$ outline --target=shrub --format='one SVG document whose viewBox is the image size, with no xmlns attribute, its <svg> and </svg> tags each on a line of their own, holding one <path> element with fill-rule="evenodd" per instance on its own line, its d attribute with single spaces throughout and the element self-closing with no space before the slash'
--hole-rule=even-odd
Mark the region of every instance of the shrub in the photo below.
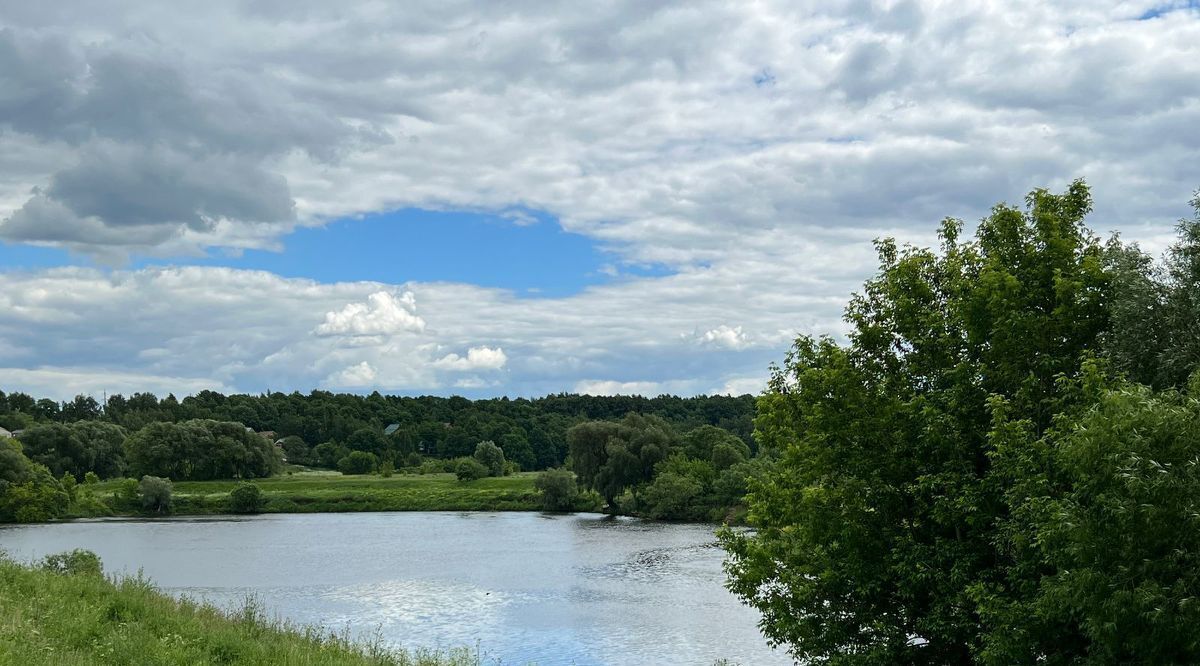
<svg viewBox="0 0 1200 666">
<path fill-rule="evenodd" d="M 142 478 L 137 487 L 143 509 L 161 514 L 170 512 L 172 497 L 172 485 L 169 479 L 146 475 Z"/>
<path fill-rule="evenodd" d="M 472 481 L 487 477 L 489 470 L 482 464 L 472 458 L 461 458 L 455 468 L 455 473 L 459 481 Z"/>
<path fill-rule="evenodd" d="M 393 476 L 395 469 L 394 464 L 390 459 L 382 463 L 379 468 L 379 473 L 381 477 L 386 478 Z"/>
<path fill-rule="evenodd" d="M 252 514 L 260 512 L 265 503 L 265 499 L 261 490 L 257 485 L 249 483 L 241 483 L 230 494 L 230 510 L 236 513 Z"/>
<path fill-rule="evenodd" d="M 83 549 L 76 549 L 72 551 L 45 556 L 41 563 L 41 568 L 54 573 L 66 575 L 91 575 L 98 576 L 102 575 L 102 564 L 100 559 L 94 552 Z"/>
<path fill-rule="evenodd" d="M 362 451 L 353 451 L 338 461 L 337 466 L 338 470 L 343 474 L 349 475 L 356 474 L 368 474 L 374 471 L 377 465 L 377 457 L 373 454 Z"/>
<path fill-rule="evenodd" d="M 574 474 L 568 470 L 559 468 L 547 470 L 539 474 L 536 478 L 534 484 L 541 495 L 543 509 L 547 511 L 568 511 L 573 509 L 579 494 L 577 483 Z"/>
<path fill-rule="evenodd" d="M 96 473 L 92 471 L 88 471 L 84 476 L 84 484 L 89 486 L 99 483 L 100 479 Z"/>
</svg>

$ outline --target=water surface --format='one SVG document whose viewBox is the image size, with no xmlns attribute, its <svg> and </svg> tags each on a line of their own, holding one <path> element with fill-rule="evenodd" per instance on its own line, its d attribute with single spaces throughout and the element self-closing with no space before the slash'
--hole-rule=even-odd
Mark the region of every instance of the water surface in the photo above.
<svg viewBox="0 0 1200 666">
<path fill-rule="evenodd" d="M 364 635 L 377 634 L 389 643 L 406 647 L 479 646 L 491 664 L 711 664 L 719 657 L 750 666 L 792 663 L 783 653 L 769 649 L 756 626 L 758 615 L 723 588 L 722 551 L 717 547 L 710 526 L 663 524 L 589 514 L 407 512 L 401 513 L 289 514 L 244 517 L 179 518 L 158 520 L 116 519 L 0 528 L 0 547 L 16 559 L 27 560 L 75 548 L 88 548 L 101 556 L 107 572 L 142 572 L 166 591 L 237 608 L 252 594 L 273 613 L 293 621 Z"/>
</svg>

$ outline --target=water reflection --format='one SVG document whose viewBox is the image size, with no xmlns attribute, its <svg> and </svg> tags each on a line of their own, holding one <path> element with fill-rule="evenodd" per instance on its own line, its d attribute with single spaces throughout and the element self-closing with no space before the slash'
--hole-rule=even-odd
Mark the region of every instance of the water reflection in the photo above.
<svg viewBox="0 0 1200 666">
<path fill-rule="evenodd" d="M 791 663 L 783 655 L 770 650 L 756 628 L 757 615 L 723 589 L 722 555 L 709 526 L 667 525 L 598 515 L 435 513 L 326 514 L 187 519 L 82 521 L 64 524 L 0 528 L 0 548 L 23 560 L 82 546 L 99 553 L 108 571 L 143 572 L 165 589 L 229 607 L 238 606 L 251 594 L 283 618 L 365 636 L 376 634 L 397 645 L 439 647 L 479 644 L 492 659 L 507 664 L 534 662 L 545 664 L 711 664 L 718 657 L 753 665 Z"/>
</svg>

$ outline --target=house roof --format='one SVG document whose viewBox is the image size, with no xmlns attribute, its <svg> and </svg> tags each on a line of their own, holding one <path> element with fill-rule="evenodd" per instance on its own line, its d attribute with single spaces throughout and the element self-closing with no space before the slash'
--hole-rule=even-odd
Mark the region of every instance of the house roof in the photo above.
<svg viewBox="0 0 1200 666">
<path fill-rule="evenodd" d="M 0 437 L 12 437 L 12 433 L 6 429 L 1 427 L 0 428 Z"/>
<path fill-rule="evenodd" d="M 389 436 L 396 432 L 401 426 L 397 423 L 393 423 L 388 425 L 384 430 L 384 434 Z"/>
</svg>

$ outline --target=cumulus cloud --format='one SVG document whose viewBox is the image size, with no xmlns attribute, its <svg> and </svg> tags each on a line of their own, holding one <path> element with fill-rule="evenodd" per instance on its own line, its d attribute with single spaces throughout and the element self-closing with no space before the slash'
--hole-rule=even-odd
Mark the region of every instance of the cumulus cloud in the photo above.
<svg viewBox="0 0 1200 666">
<path fill-rule="evenodd" d="M 404 332 L 419 332 L 425 329 L 425 321 L 415 314 L 416 306 L 413 292 L 405 292 L 398 298 L 391 293 L 384 291 L 379 291 L 368 296 L 367 301 L 348 304 L 338 311 L 327 312 L 323 323 L 316 327 L 315 332 L 319 335 L 335 335 L 368 336 L 391 335 Z"/>
<path fill-rule="evenodd" d="M 875 264 L 870 240 L 887 235 L 926 244 L 942 216 L 978 219 L 998 200 L 1017 201 L 1030 189 L 1087 177 L 1097 196 L 1092 226 L 1161 248 L 1195 188 L 1200 145 L 1200 10 L 1154 2 L 791 2 L 599 3 L 584 14 L 563 5 L 472 3 L 248 3 L 220 0 L 184 6 L 116 1 L 62 9 L 49 3 L 12 3 L 0 21 L 0 241 L 57 246 L 115 261 L 132 252 L 184 257 L 213 248 L 271 248 L 294 227 L 405 207 L 505 212 L 517 223 L 550 218 L 613 253 L 604 284 L 569 297 L 528 299 L 467 284 L 318 284 L 255 272 L 205 268 L 0 272 L 0 364 L 53 371 L 115 368 L 187 387 L 196 378 L 241 389 L 310 388 L 366 363 L 378 388 L 535 394 L 572 388 L 597 392 L 742 392 L 797 333 L 842 333 L 841 308 Z M 478 388 L 464 372 L 501 369 L 505 384 Z M 665 266 L 665 277 L 639 277 L 629 266 Z"/>
<path fill-rule="evenodd" d="M 434 363 L 435 367 L 457 371 L 495 370 L 503 368 L 507 362 L 507 357 L 502 348 L 491 348 L 482 346 L 469 348 L 465 356 L 461 356 L 455 353 L 451 353 L 441 358 Z"/>
<path fill-rule="evenodd" d="M 730 349 L 740 349 L 750 345 L 749 338 L 744 332 L 740 325 L 732 327 L 723 324 L 715 328 L 699 333 L 694 336 L 699 344 Z"/>
<path fill-rule="evenodd" d="M 346 368 L 326 378 L 324 384 L 332 387 L 349 388 L 360 388 L 373 386 L 377 378 L 377 371 L 368 363 L 364 361 Z"/>
</svg>

